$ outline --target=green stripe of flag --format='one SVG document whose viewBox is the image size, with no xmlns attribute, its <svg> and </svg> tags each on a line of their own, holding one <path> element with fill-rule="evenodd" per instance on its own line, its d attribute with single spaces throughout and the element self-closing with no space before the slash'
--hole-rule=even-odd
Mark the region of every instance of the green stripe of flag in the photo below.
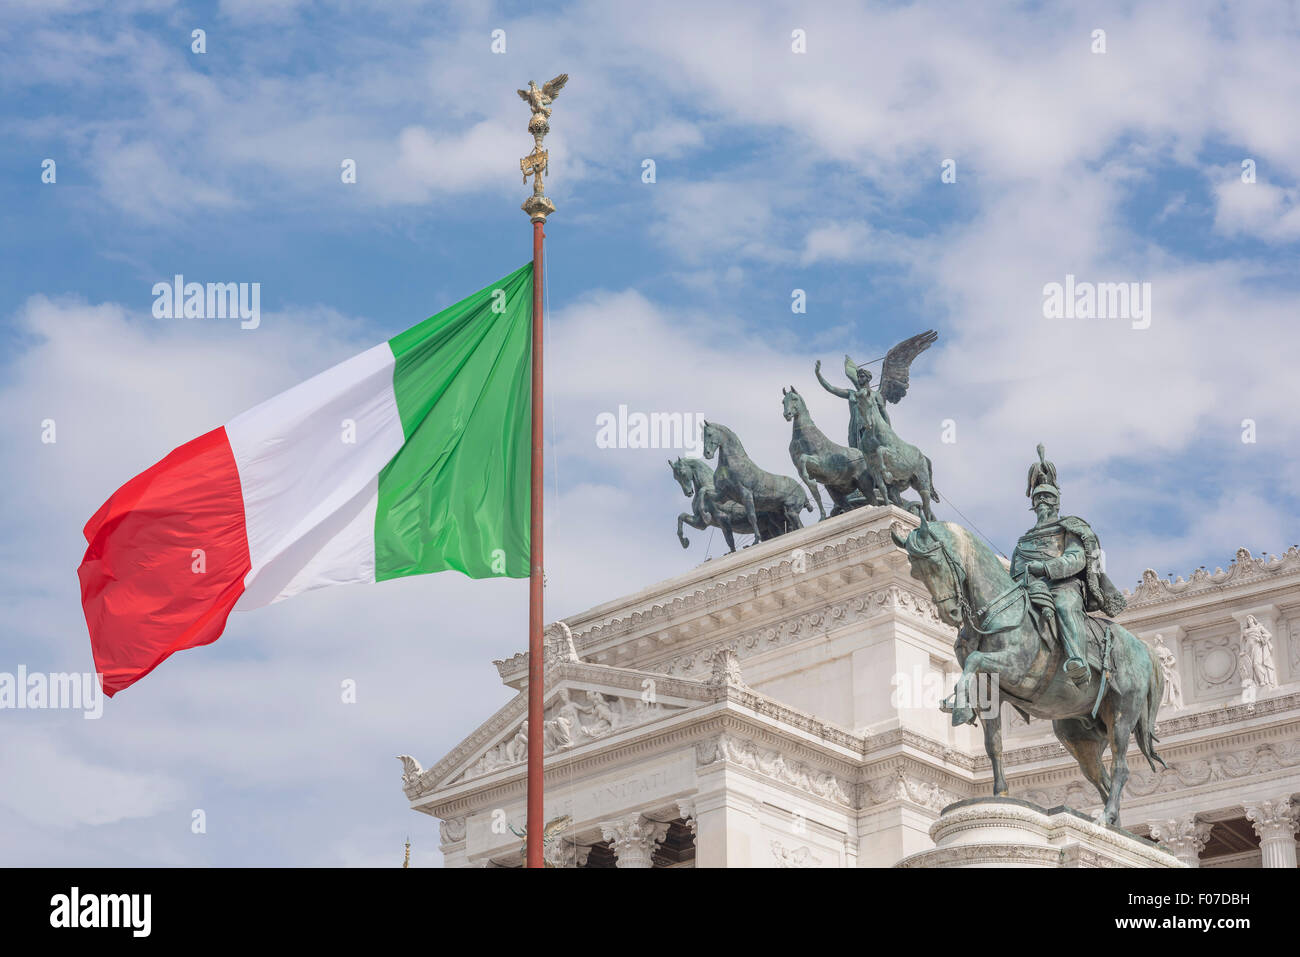
<svg viewBox="0 0 1300 957">
<path fill-rule="evenodd" d="M 529 572 L 532 268 L 531 263 L 391 339 L 394 392 L 406 442 L 379 475 L 375 534 L 376 580 L 455 569 L 473 577 L 528 577 Z"/>
</svg>

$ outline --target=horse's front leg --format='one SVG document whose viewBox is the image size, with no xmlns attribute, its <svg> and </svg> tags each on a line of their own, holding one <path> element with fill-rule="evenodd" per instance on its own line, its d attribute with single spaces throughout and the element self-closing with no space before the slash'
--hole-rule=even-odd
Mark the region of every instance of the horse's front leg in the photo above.
<svg viewBox="0 0 1300 957">
<path fill-rule="evenodd" d="M 718 527 L 720 527 L 730 552 L 736 552 L 733 532 L 730 520 L 724 514 L 714 513 Z"/>
<path fill-rule="evenodd" d="M 677 526 L 677 536 L 683 548 L 689 547 L 689 540 L 684 536 L 683 525 L 688 524 L 692 527 L 702 531 L 708 527 L 708 523 L 703 518 L 697 514 L 687 513 L 680 513 L 678 517 Z"/>
<path fill-rule="evenodd" d="M 725 508 L 726 504 L 716 490 L 712 492 L 705 492 L 701 497 L 699 510 L 702 518 L 707 524 L 720 528 L 730 552 L 736 551 L 732 527 Z"/>
<path fill-rule="evenodd" d="M 994 796 L 1009 796 L 1009 790 L 1004 774 L 1002 758 L 1002 745 L 1000 708 L 994 717 L 981 716 L 981 723 L 983 730 L 986 753 L 990 759 L 993 775 Z"/>
<path fill-rule="evenodd" d="M 918 493 L 921 499 L 920 506 L 921 510 L 928 522 L 936 520 L 931 507 L 931 496 L 929 486 L 923 483 L 914 480 L 912 486 Z"/>
<path fill-rule="evenodd" d="M 1101 815 L 1103 823 L 1119 826 L 1119 813 L 1123 789 L 1129 777 L 1129 770 L 1127 760 L 1127 751 L 1134 724 L 1134 714 L 1137 708 L 1131 708 L 1121 699 L 1114 709 L 1115 713 L 1110 730 L 1110 747 L 1112 758 L 1112 764 L 1109 796 Z"/>
<path fill-rule="evenodd" d="M 754 542 L 757 543 L 763 540 L 755 506 L 753 492 L 748 488 L 742 488 L 742 493 L 743 503 L 747 518 L 754 534 Z"/>
<path fill-rule="evenodd" d="M 823 521 L 827 516 L 816 480 L 810 475 L 809 464 L 813 457 L 805 454 L 799 456 L 795 463 L 798 474 L 811 493 L 820 513 L 820 517 Z"/>
<path fill-rule="evenodd" d="M 875 505 L 875 481 L 870 470 L 864 461 L 856 465 L 853 481 L 855 487 L 863 497 L 866 505 Z"/>
<path fill-rule="evenodd" d="M 889 481 L 885 467 L 885 449 L 876 449 L 875 454 L 870 456 L 867 460 L 867 466 L 870 470 L 872 490 L 872 494 L 880 505 L 889 505 Z"/>
<path fill-rule="evenodd" d="M 974 722 L 976 712 L 971 703 L 970 689 L 978 674 L 986 675 L 988 695 L 975 695 L 975 701 L 983 708 L 996 706 L 996 690 L 1000 677 L 1005 677 L 1011 685 L 1023 678 L 1024 668 L 1012 651 L 987 652 L 975 650 L 967 656 L 952 697 L 945 702 L 943 711 L 950 702 L 952 707 L 952 726 Z"/>
</svg>

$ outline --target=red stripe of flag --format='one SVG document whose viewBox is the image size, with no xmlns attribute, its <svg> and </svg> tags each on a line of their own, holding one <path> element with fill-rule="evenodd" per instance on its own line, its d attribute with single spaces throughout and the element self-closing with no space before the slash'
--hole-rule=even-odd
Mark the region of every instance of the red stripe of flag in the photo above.
<svg viewBox="0 0 1300 957">
<path fill-rule="evenodd" d="M 222 633 L 228 615 L 243 592 L 250 563 L 240 477 L 224 428 L 219 428 L 173 450 L 168 456 L 124 485 L 108 499 L 84 527 L 88 547 L 77 573 L 97 671 L 103 676 L 103 690 L 109 697 L 140 679 L 176 651 L 214 642 Z M 201 557 L 203 570 L 195 571 Z"/>
</svg>

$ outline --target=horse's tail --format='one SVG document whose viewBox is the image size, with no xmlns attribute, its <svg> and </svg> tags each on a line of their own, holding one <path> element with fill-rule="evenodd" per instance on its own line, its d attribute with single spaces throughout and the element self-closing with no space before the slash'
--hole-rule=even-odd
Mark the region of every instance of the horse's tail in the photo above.
<svg viewBox="0 0 1300 957">
<path fill-rule="evenodd" d="M 1163 699 L 1164 679 L 1162 668 L 1152 655 L 1145 643 L 1141 643 L 1148 668 L 1148 681 L 1146 707 L 1144 711 L 1138 718 L 1135 729 L 1138 746 L 1154 773 L 1158 771 L 1156 761 L 1164 768 L 1168 767 L 1164 760 L 1155 750 L 1155 743 L 1158 739 L 1154 732 L 1158 712 Z"/>
<path fill-rule="evenodd" d="M 931 498 L 936 504 L 941 502 L 939 494 L 933 483 L 933 470 L 931 461 L 928 456 L 923 456 L 926 462 L 928 474 L 927 477 L 930 487 Z"/>
</svg>

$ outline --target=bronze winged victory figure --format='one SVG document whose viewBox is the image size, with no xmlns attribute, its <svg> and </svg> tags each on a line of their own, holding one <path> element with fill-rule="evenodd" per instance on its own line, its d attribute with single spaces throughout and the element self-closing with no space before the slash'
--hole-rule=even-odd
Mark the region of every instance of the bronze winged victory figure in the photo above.
<svg viewBox="0 0 1300 957">
<path fill-rule="evenodd" d="M 870 371 L 855 364 L 849 356 L 845 355 L 845 372 L 854 388 L 836 388 L 822 376 L 820 360 L 816 365 L 816 375 L 823 387 L 832 394 L 848 400 L 850 409 L 849 445 L 862 450 L 878 490 L 884 490 L 889 502 L 903 508 L 908 506 L 901 500 L 901 490 L 911 487 L 921 496 L 921 512 L 929 519 L 934 520 L 929 503 L 940 499 L 934 487 L 930 460 L 914 446 L 902 440 L 892 429 L 887 403 L 897 404 L 907 393 L 910 381 L 910 366 L 913 360 L 937 340 L 937 332 L 929 330 L 897 343 L 883 359 L 880 389 L 872 389 Z"/>
</svg>

